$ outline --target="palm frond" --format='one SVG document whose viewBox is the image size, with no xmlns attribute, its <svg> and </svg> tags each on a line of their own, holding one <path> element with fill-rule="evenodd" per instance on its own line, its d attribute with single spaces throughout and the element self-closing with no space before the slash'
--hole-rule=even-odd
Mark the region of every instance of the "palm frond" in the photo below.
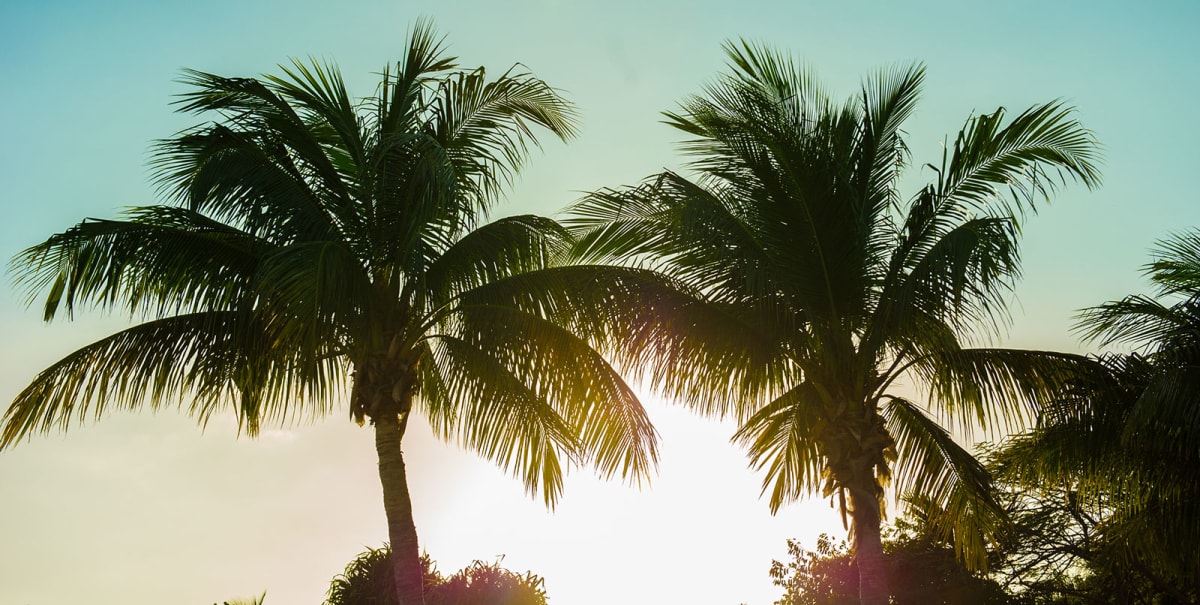
<svg viewBox="0 0 1200 605">
<path fill-rule="evenodd" d="M 148 315 L 230 308 L 247 295 L 247 280 L 255 273 L 260 256 L 270 249 L 270 245 L 253 236 L 188 210 L 163 206 L 134 208 L 127 213 L 128 220 L 85 220 L 74 227 L 20 253 L 11 263 L 18 287 L 26 290 L 30 303 L 45 292 L 44 317 L 50 321 L 62 305 L 72 315 L 76 306 L 90 304 L 110 308 L 122 306 L 130 313 Z"/>
<path fill-rule="evenodd" d="M 530 144 L 538 145 L 532 126 L 540 126 L 565 141 L 574 136 L 577 128 L 574 108 L 551 87 L 529 74 L 511 70 L 488 82 L 484 69 L 480 68 L 442 80 L 436 99 L 432 106 L 433 116 L 430 123 L 435 138 L 443 145 L 463 184 L 462 190 L 476 192 L 477 210 L 486 210 L 494 195 L 522 165 Z"/>
<path fill-rule="evenodd" d="M 1046 198 L 1066 178 L 1078 180 L 1090 188 L 1099 184 L 1097 145 L 1093 136 L 1072 117 L 1072 109 L 1060 101 L 1032 106 L 1004 125 L 1004 109 L 971 118 L 957 136 L 947 165 L 943 166 L 938 192 L 943 204 L 960 203 L 979 210 L 990 207 L 1011 215 L 1034 209 L 1039 198 Z"/>
<path fill-rule="evenodd" d="M 1200 290 L 1200 232 L 1193 231 L 1177 234 L 1159 242 L 1152 254 L 1154 260 L 1146 267 L 1144 272 L 1156 285 L 1160 296 L 1182 295 L 1193 296 Z"/>
<path fill-rule="evenodd" d="M 900 275 L 893 277 L 876 310 L 878 324 L 871 328 L 883 331 L 901 330 L 918 315 L 948 323 L 959 333 L 982 330 L 998 333 L 1005 317 L 1004 306 L 1020 271 L 1020 260 L 1016 240 L 1018 235 L 1016 223 L 1009 217 L 982 217 L 966 220 L 934 235 L 938 228 L 924 230 L 927 239 L 907 249 L 906 266 Z"/>
<path fill-rule="evenodd" d="M 669 232 L 662 226 L 668 224 L 667 209 L 658 204 L 658 178 L 637 186 L 618 189 L 603 189 L 589 194 L 569 207 L 567 216 L 561 223 L 577 238 L 572 255 L 573 261 L 581 263 L 619 262 L 626 259 L 638 259 L 660 250 L 667 251 Z"/>
<path fill-rule="evenodd" d="M 1004 510 L 994 496 L 990 474 L 983 465 L 957 443 L 949 433 L 911 401 L 897 397 L 887 397 L 882 410 L 888 431 L 896 440 L 897 458 L 895 476 L 898 481 L 898 493 L 916 494 L 929 499 L 942 514 L 930 519 L 930 530 L 944 539 L 952 539 L 957 557 L 973 569 L 982 570 L 987 566 L 987 543 L 997 544 L 1007 524 Z"/>
<path fill-rule="evenodd" d="M 626 376 L 707 414 L 743 418 L 758 405 L 782 392 L 789 365 L 789 334 L 768 332 L 738 307 L 710 303 L 672 279 L 650 270 L 607 266 L 581 265 L 550 268 L 514 276 L 476 288 L 463 296 L 463 304 L 503 304 L 545 316 L 582 337 L 614 361 Z"/>
<path fill-rule="evenodd" d="M 571 208 L 572 216 L 564 222 L 577 236 L 576 259 L 583 262 L 636 262 L 652 258 L 651 266 L 705 292 L 711 300 L 726 300 L 754 296 L 765 297 L 775 292 L 779 266 L 772 264 L 753 218 L 743 215 L 737 201 L 722 197 L 669 171 L 639 187 L 622 190 L 603 190 L 589 195 Z"/>
<path fill-rule="evenodd" d="M 359 112 L 360 104 L 351 100 L 343 78 L 336 65 L 311 60 L 309 64 L 293 59 L 291 66 L 279 66 L 285 77 L 267 74 L 262 77 L 296 109 L 308 126 L 323 142 L 327 154 L 344 183 L 355 185 L 367 158 L 367 143 L 370 133 L 366 118 Z"/>
<path fill-rule="evenodd" d="M 565 456 L 567 463 L 580 460 L 578 438 L 566 420 L 542 397 L 489 352 L 458 338 L 438 335 L 430 344 L 437 367 L 444 375 L 441 384 L 447 387 L 447 399 L 457 403 L 458 408 L 453 416 L 433 415 L 434 430 L 446 438 L 453 438 L 521 479 L 531 495 L 540 493 L 547 505 L 553 507 L 562 491 Z M 453 418 L 453 424 L 443 422 Z"/>
<path fill-rule="evenodd" d="M 881 71 L 863 84 L 862 102 L 864 128 L 861 148 L 864 158 L 857 170 L 868 172 L 857 180 L 865 186 L 860 195 L 872 205 L 887 205 L 898 208 L 899 200 L 896 182 L 906 164 L 908 149 L 903 139 L 902 125 L 914 112 L 924 80 L 925 70 L 919 63 L 905 67 Z"/>
<path fill-rule="evenodd" d="M 463 340 L 489 352 L 508 372 L 530 388 L 541 399 L 550 403 L 569 426 L 578 441 L 581 460 L 595 467 L 601 475 L 608 477 L 618 474 L 638 482 L 648 479 L 657 462 L 656 436 L 647 416 L 636 396 L 612 366 L 582 338 L 546 319 L 508 307 L 492 305 L 462 305 L 454 316 Z"/>
<path fill-rule="evenodd" d="M 264 605 L 266 591 L 257 597 L 241 599 L 236 599 L 224 602 L 223 605 Z"/>
<path fill-rule="evenodd" d="M 818 81 L 808 70 L 799 65 L 790 57 L 768 46 L 749 42 L 743 39 L 736 43 L 728 41 L 722 44 L 728 58 L 728 63 L 733 70 L 733 78 L 769 92 L 775 103 L 800 105 L 807 102 L 815 102 L 819 105 L 811 109 L 824 109 L 818 103 L 827 98 Z"/>
<path fill-rule="evenodd" d="M 1122 500 L 1100 528 L 1102 537 L 1120 548 L 1118 556 L 1130 565 L 1144 565 L 1148 563 L 1172 576 L 1179 578 L 1195 578 L 1200 572 L 1200 555 L 1192 547 L 1200 537 L 1200 524 L 1196 521 L 1200 512 L 1200 483 L 1189 469 L 1180 471 L 1175 477 L 1157 477 L 1159 482 L 1150 484 L 1141 494 L 1134 492 L 1122 493 Z"/>
<path fill-rule="evenodd" d="M 571 244 L 570 237 L 564 228 L 551 219 L 530 215 L 520 215 L 498 220 L 476 229 L 457 241 L 430 264 L 425 274 L 425 288 L 435 300 L 445 301 L 478 286 L 511 276 L 545 267 L 561 258 Z"/>
<path fill-rule="evenodd" d="M 929 388 L 936 403 L 950 418 L 958 420 L 960 429 L 970 435 L 976 426 L 986 430 L 1011 432 L 1024 426 L 1044 406 L 1073 384 L 1103 371 L 1094 361 L 1082 356 L 1055 352 L 981 348 L 931 351 L 913 362 L 912 369 Z"/>
<path fill-rule="evenodd" d="M 239 422 L 252 436 L 263 421 L 285 421 L 297 413 L 292 404 L 301 399 L 310 402 L 317 415 L 327 412 L 342 382 L 340 362 L 330 359 L 304 369 L 285 351 L 272 347 L 273 338 L 261 318 L 229 312 L 204 312 L 153 320 L 122 331 L 77 350 L 43 371 L 16 397 L 3 418 L 0 448 L 9 446 L 35 432 L 45 433 L 102 416 L 116 410 L 157 409 L 173 401 L 202 423 L 223 406 L 229 404 L 239 417 Z"/>
<path fill-rule="evenodd" d="M 747 449 L 752 467 L 764 473 L 762 493 L 770 492 L 769 504 L 773 514 L 784 505 L 820 489 L 824 477 L 825 459 L 818 447 L 818 430 L 822 422 L 820 408 L 823 403 L 813 383 L 804 382 L 762 407 L 742 423 L 732 440 Z"/>
<path fill-rule="evenodd" d="M 269 240 L 281 243 L 330 237 L 342 230 L 353 232 L 356 225 L 348 220 L 348 210 L 337 196 L 322 195 L 327 188 L 344 189 L 343 185 L 314 183 L 308 177 L 312 160 L 296 153 L 297 147 L 266 126 L 259 130 L 227 122 L 187 130 L 156 145 L 152 161 L 161 192 L 190 208 Z M 329 161 L 317 142 L 306 141 L 302 145 L 322 155 L 317 161 Z M 293 125 L 294 130 L 304 130 L 303 125 Z"/>
<path fill-rule="evenodd" d="M 377 100 L 378 129 L 380 133 L 396 133 L 420 129 L 422 117 L 427 105 L 428 88 L 436 84 L 436 79 L 449 71 L 457 68 L 457 58 L 445 56 L 445 38 L 437 36 L 431 20 L 419 19 L 409 33 L 405 59 L 397 64 L 395 76 L 389 70 L 385 69 Z"/>
<path fill-rule="evenodd" d="M 238 210 L 225 205 L 240 198 L 235 195 L 213 195 L 212 191 L 198 191 L 191 185 L 192 173 L 205 168 L 207 159 L 229 148 L 246 150 L 245 141 L 253 141 L 259 155 L 267 156 L 278 166 L 250 163 L 249 168 L 269 176 L 273 168 L 291 168 L 292 177 L 308 185 L 307 179 L 320 183 L 323 195 L 310 198 L 311 203 L 344 206 L 350 197 L 346 184 L 326 151 L 327 141 L 320 136 L 322 129 L 311 127 L 292 105 L 284 90 L 273 89 L 270 83 L 251 78 L 229 78 L 186 69 L 183 82 L 193 90 L 181 95 L 177 103 L 181 112 L 196 113 L 217 112 L 225 116 L 221 123 L 184 132 L 175 138 L 161 141 L 153 161 L 157 168 L 159 185 L 163 192 L 188 201 L 193 209 L 204 211 L 210 204 L 219 217 L 223 211 L 236 217 Z M 199 148 L 207 152 L 189 160 L 199 146 L 189 143 L 189 136 L 203 135 L 207 132 L 236 134 L 220 144 Z M 212 182 L 224 182 L 231 191 L 238 191 L 237 178 L 222 179 L 220 174 L 213 174 Z M 251 215 L 250 208 L 242 207 L 241 212 Z M 311 176 L 302 176 L 303 171 L 311 171 Z M 346 208 L 325 208 L 340 210 L 343 215 Z M 267 201 L 260 196 L 257 201 Z"/>
<path fill-rule="evenodd" d="M 1002 448 L 991 455 L 991 465 L 1008 478 L 1032 485 L 1058 481 L 1070 476 L 1080 490 L 1091 493 L 1097 485 L 1109 485 L 1114 477 L 1138 475 L 1137 471 L 1127 468 L 1130 460 L 1122 452 L 1121 445 L 1130 410 L 1155 370 L 1146 358 L 1135 355 L 1106 355 L 1092 359 L 1091 369 L 1066 383 L 1053 398 L 1040 406 L 1036 426 L 1031 430 L 1006 440 Z M 1139 479 L 1132 479 L 1131 486 L 1140 483 Z"/>
<path fill-rule="evenodd" d="M 1132 402 L 1125 423 L 1122 441 L 1127 446 L 1132 445 L 1152 456 L 1157 455 L 1176 460 L 1200 463 L 1200 407 L 1196 400 L 1196 395 L 1200 390 L 1200 365 L 1191 364 L 1177 367 L 1159 368 L 1144 385 L 1144 389 Z"/>
<path fill-rule="evenodd" d="M 282 247 L 264 257 L 255 282 L 260 308 L 270 311 L 279 342 L 277 346 L 305 352 L 310 355 L 347 351 L 347 333 L 363 333 L 372 321 L 382 321 L 381 316 L 387 311 L 372 307 L 370 278 L 352 252 L 335 240 L 300 243 Z"/>
<path fill-rule="evenodd" d="M 1085 339 L 1096 341 L 1102 346 L 1120 343 L 1137 344 L 1163 342 L 1179 329 L 1186 329 L 1195 324 L 1196 316 L 1192 315 L 1187 307 L 1169 307 L 1150 297 L 1142 295 L 1133 295 L 1123 299 L 1082 310 L 1077 315 L 1076 329 L 1082 333 Z"/>
</svg>

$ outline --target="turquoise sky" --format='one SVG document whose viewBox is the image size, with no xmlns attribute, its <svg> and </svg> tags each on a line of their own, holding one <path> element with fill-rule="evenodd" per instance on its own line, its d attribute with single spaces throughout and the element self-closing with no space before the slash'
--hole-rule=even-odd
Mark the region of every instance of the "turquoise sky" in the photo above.
<svg viewBox="0 0 1200 605">
<path fill-rule="evenodd" d="M 1200 224 L 1195 184 L 1200 158 L 1200 123 L 1193 108 L 1200 92 L 1200 7 L 1192 2 L 899 2 L 411 1 L 218 0 L 192 3 L 112 1 L 7 2 L 0 6 L 0 257 L 6 258 L 87 216 L 110 217 L 124 206 L 155 202 L 146 167 L 149 143 L 194 123 L 171 111 L 182 67 L 244 77 L 270 71 L 293 56 L 336 60 L 358 94 L 372 93 L 376 73 L 402 52 L 407 30 L 418 16 L 432 17 L 464 64 L 503 70 L 518 61 L 574 99 L 584 119 L 580 139 L 568 145 L 552 144 L 535 157 L 498 212 L 555 213 L 585 190 L 631 183 L 680 161 L 659 115 L 722 69 L 721 41 L 742 36 L 789 50 L 808 63 L 838 95 L 851 96 L 864 75 L 882 67 L 922 60 L 929 68 L 924 99 L 907 129 L 915 165 L 940 159 L 942 143 L 970 114 L 1064 98 L 1105 146 L 1104 186 L 1094 192 L 1070 186 L 1023 226 L 1025 268 L 1006 345 L 1084 351 L 1069 329 L 1074 310 L 1144 289 L 1138 273 L 1154 240 Z M 0 455 L 0 603 L 206 603 L 268 591 L 267 604 L 318 603 L 329 580 L 352 556 L 386 536 L 370 437 L 339 414 L 315 426 L 282 428 L 257 441 L 236 440 L 232 421 L 215 420 L 203 436 L 189 419 L 163 412 L 156 416 L 114 416 L 65 436 L 38 437 Z M 698 419 L 665 404 L 649 403 L 662 436 L 663 466 L 650 490 L 600 483 L 584 470 L 571 476 L 561 507 L 552 514 L 524 495 L 518 482 L 455 448 L 436 444 L 423 426 L 409 431 L 418 530 L 424 546 L 446 571 L 503 554 L 505 566 L 542 573 L 556 605 L 676 602 L 765 605 L 778 596 L 766 573 L 772 559 L 785 555 L 785 539 L 841 530 L 834 512 L 820 499 L 770 516 L 740 453 L 726 443 L 732 427 Z M 125 321 L 82 312 L 76 321 L 43 325 L 5 278 L 0 304 L 0 402 L 7 403 L 40 368 Z M 929 175 L 914 167 L 911 183 Z"/>
</svg>

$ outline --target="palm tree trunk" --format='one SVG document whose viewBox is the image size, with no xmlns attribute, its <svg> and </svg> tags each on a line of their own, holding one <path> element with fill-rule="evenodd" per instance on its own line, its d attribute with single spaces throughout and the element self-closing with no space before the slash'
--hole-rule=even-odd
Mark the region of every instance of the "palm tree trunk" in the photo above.
<svg viewBox="0 0 1200 605">
<path fill-rule="evenodd" d="M 385 511 L 388 526 L 396 593 L 399 605 L 424 605 L 423 588 L 423 574 L 406 473 L 401 446 L 403 430 L 396 415 L 384 413 L 373 419 L 380 480 L 382 485 Z"/>
<path fill-rule="evenodd" d="M 887 605 L 889 601 L 889 588 L 881 541 L 881 517 L 878 493 L 879 489 L 871 472 L 856 473 L 856 481 L 847 485 L 850 495 L 854 533 L 855 557 L 859 573 L 859 592 L 861 605 Z"/>
</svg>

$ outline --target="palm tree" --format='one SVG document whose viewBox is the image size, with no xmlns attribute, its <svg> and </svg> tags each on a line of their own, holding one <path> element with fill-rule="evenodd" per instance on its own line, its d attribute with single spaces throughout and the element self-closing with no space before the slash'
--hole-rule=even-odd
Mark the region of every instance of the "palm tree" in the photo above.
<svg viewBox="0 0 1200 605">
<path fill-rule="evenodd" d="M 1099 568 L 1107 565 L 1147 579 L 1156 590 L 1179 602 L 1196 602 L 1200 595 L 1200 553 L 1194 546 L 1200 539 L 1200 429 L 1200 251 L 1200 231 L 1178 234 L 1160 242 L 1144 272 L 1156 288 L 1152 295 L 1134 295 L 1082 311 L 1078 327 L 1089 341 L 1132 348 L 1131 353 L 1107 353 L 1096 358 L 1104 372 L 1077 382 L 1039 415 L 1037 425 L 1030 431 L 1008 441 L 996 457 L 1001 472 L 1026 485 L 1060 484 L 1070 486 L 1082 504 L 1100 512 L 1091 521 L 1096 527 L 1089 544 L 1069 554 L 1078 557 L 1090 551 L 1093 557 L 1082 557 L 1087 565 Z"/>
<path fill-rule="evenodd" d="M 902 126 L 913 110 L 924 78 L 921 66 L 884 71 L 864 83 L 860 94 L 844 104 L 834 103 L 793 60 L 769 49 L 744 42 L 726 45 L 731 70 L 665 119 L 689 137 L 682 145 L 693 177 L 666 171 L 636 187 L 598 191 L 576 204 L 570 224 L 580 237 L 576 252 L 586 262 L 615 258 L 664 275 L 663 281 L 641 279 L 641 299 L 660 315 L 660 324 L 639 330 L 636 318 L 625 319 L 624 332 L 646 349 L 606 343 L 647 367 L 643 375 L 659 388 L 702 413 L 740 421 L 734 440 L 747 448 L 752 466 L 763 471 L 772 511 L 810 491 L 838 499 L 844 524 L 849 512 L 864 605 L 888 602 L 879 535 L 885 489 L 895 477 L 900 491 L 925 495 L 947 511 L 941 529 L 954 532 L 956 549 L 982 565 L 981 535 L 992 535 L 1003 521 L 984 468 L 920 405 L 896 391 L 905 380 L 925 386 L 939 417 L 993 430 L 1013 426 L 1087 361 L 1072 355 L 969 346 L 997 334 L 1006 317 L 1005 304 L 1019 274 L 1018 219 L 1067 179 L 1097 185 L 1097 145 L 1060 101 L 1035 106 L 1006 121 L 1004 109 L 972 117 L 928 173 L 935 178 L 905 201 L 897 188 L 908 156 Z"/>
<path fill-rule="evenodd" d="M 123 309 L 144 322 L 75 351 L 39 374 L 15 400 L 4 416 L 0 447 L 115 409 L 157 408 L 174 402 L 202 422 L 231 404 L 244 431 L 253 436 L 263 423 L 322 417 L 347 394 L 351 418 L 373 424 L 399 603 L 422 603 L 421 566 L 401 446 L 410 415 L 424 413 L 436 432 L 500 464 L 552 506 L 560 494 L 565 466 L 592 462 L 603 476 L 645 477 L 656 462 L 656 436 L 635 394 L 584 339 L 549 321 L 542 309 L 522 302 L 559 282 L 549 269 L 569 242 L 565 231 L 550 219 L 520 215 L 482 224 L 488 210 L 523 161 L 539 127 L 564 140 L 574 133 L 573 109 L 549 85 L 515 68 L 489 81 L 483 69 L 459 70 L 425 22 L 412 31 L 406 57 L 383 75 L 375 96 L 353 102 L 334 66 L 295 62 L 280 75 L 248 80 L 187 71 L 180 110 L 216 118 L 159 143 L 156 157 L 161 189 L 177 203 L 132 209 L 122 220 L 87 220 L 23 252 L 15 261 L 20 283 L 35 296 L 45 295 L 45 319 L 83 305 Z"/>
</svg>

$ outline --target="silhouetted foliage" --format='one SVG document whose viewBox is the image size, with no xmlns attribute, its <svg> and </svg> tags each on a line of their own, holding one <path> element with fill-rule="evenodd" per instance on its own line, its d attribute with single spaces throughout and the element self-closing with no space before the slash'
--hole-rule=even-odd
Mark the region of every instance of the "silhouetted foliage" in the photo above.
<svg viewBox="0 0 1200 605">
<path fill-rule="evenodd" d="M 520 574 L 504 569 L 500 564 L 477 561 L 450 576 L 442 576 L 429 556 L 424 554 L 421 558 L 423 570 L 426 604 L 431 605 L 546 605 L 547 599 L 543 578 L 531 572 Z M 346 567 L 345 571 L 334 578 L 327 594 L 325 605 L 396 605 L 393 576 L 391 572 L 390 549 L 386 546 L 368 550 L 357 557 Z"/>
<path fill-rule="evenodd" d="M 519 574 L 506 570 L 497 563 L 485 563 L 481 561 L 476 561 L 469 566 L 442 580 L 430 590 L 430 596 L 427 600 L 428 605 L 545 605 L 547 601 L 543 578 L 530 572 Z"/>
<path fill-rule="evenodd" d="M 785 562 L 773 561 L 770 574 L 774 584 L 784 589 L 784 594 L 775 605 L 838 605 L 858 603 L 858 572 L 851 553 L 844 541 L 836 542 L 827 534 L 821 534 L 817 541 L 816 550 L 806 550 L 798 541 L 788 540 L 789 561 Z"/>
<path fill-rule="evenodd" d="M 952 545 L 928 532 L 930 527 L 911 506 L 909 516 L 899 519 L 883 532 L 884 564 L 888 578 L 891 604 L 896 605 L 996 605 L 1010 603 L 1010 598 L 996 582 L 978 573 L 972 573 L 957 559 Z M 853 551 L 844 541 L 837 542 L 825 533 L 818 538 L 815 550 L 807 550 L 794 540 L 788 540 L 789 560 L 785 562 L 773 561 L 770 574 L 774 584 L 784 589 L 784 594 L 774 605 L 859 605 L 859 574 Z"/>
<path fill-rule="evenodd" d="M 1160 242 L 1144 272 L 1154 286 L 1153 295 L 1134 295 L 1082 311 L 1079 327 L 1091 341 L 1133 348 L 1130 353 L 1106 353 L 1095 358 L 1101 371 L 1073 384 L 1042 410 L 1034 429 L 1009 440 L 995 454 L 994 466 L 1013 494 L 1014 521 L 1019 532 L 1007 581 L 1051 602 L 1142 603 L 1200 603 L 1200 432 L 1200 231 L 1178 234 Z"/>
<path fill-rule="evenodd" d="M 1010 534 L 992 576 L 1008 593 L 1031 605 L 1081 605 L 1089 603 L 1109 605 L 1135 605 L 1194 604 L 1200 594 L 1196 581 L 1179 575 L 1169 567 L 1160 567 L 1154 559 L 1136 558 L 1127 543 L 1120 538 L 1119 521 L 1115 520 L 1112 494 L 1094 491 L 1086 495 L 1064 483 L 1015 486 L 1001 477 L 1000 482 L 1012 521 Z M 1171 557 L 1185 557 L 1186 553 L 1162 553 Z"/>
</svg>

